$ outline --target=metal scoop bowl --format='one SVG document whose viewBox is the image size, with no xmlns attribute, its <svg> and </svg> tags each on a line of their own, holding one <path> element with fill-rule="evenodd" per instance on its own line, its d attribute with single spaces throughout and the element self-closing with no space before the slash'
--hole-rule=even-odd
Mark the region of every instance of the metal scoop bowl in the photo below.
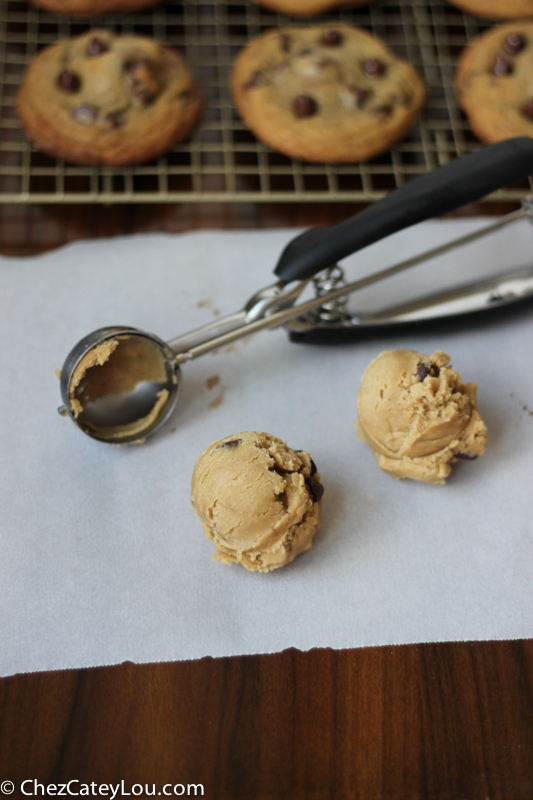
<svg viewBox="0 0 533 800">
<path fill-rule="evenodd" d="M 519 209 L 478 231 L 350 283 L 332 278 L 337 261 L 393 233 L 434 216 L 447 213 L 533 174 L 533 139 L 523 136 L 485 147 L 418 177 L 355 216 L 329 228 L 310 229 L 292 240 L 283 251 L 274 272 L 279 280 L 254 294 L 243 309 L 167 342 L 135 328 L 118 326 L 102 328 L 86 336 L 69 352 L 61 373 L 62 415 L 69 415 L 86 434 L 106 443 L 126 443 L 143 440 L 163 426 L 177 402 L 181 364 L 260 330 L 278 327 L 296 319 L 289 330 L 292 341 L 352 341 L 363 332 L 385 326 L 398 327 L 414 315 L 411 307 L 400 306 L 371 315 L 352 317 L 342 309 L 347 295 L 518 220 L 533 217 L 533 197 L 527 198 Z M 461 308 L 472 312 L 495 307 L 533 296 L 531 269 L 513 276 L 505 275 L 418 301 L 415 316 L 417 321 L 434 320 L 437 313 L 456 316 Z M 294 303 L 313 279 L 317 296 L 298 305 Z M 325 282 L 314 276 L 328 269 Z"/>
<path fill-rule="evenodd" d="M 95 439 L 110 443 L 128 443 L 141 440 L 153 433 L 165 423 L 176 405 L 180 382 L 180 370 L 168 345 L 156 336 L 131 327 L 113 326 L 98 329 L 82 339 L 69 353 L 61 370 L 60 389 L 64 405 L 58 410 L 64 415 L 70 415 L 83 432 Z"/>
</svg>

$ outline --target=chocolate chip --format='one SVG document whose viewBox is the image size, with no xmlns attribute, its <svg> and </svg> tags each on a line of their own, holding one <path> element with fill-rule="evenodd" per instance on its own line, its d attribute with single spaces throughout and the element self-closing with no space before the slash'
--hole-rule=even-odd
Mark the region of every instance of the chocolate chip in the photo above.
<svg viewBox="0 0 533 800">
<path fill-rule="evenodd" d="M 224 442 L 220 445 L 218 446 L 220 447 L 231 448 L 229 449 L 235 448 L 240 444 L 242 440 L 238 439 L 234 439 L 226 442 Z"/>
<path fill-rule="evenodd" d="M 88 125 L 92 124 L 96 120 L 97 114 L 97 110 L 93 106 L 87 105 L 83 105 L 74 109 L 72 113 L 73 118 L 78 122 Z"/>
<path fill-rule="evenodd" d="M 498 56 L 495 62 L 492 70 L 495 75 L 499 76 L 510 75 L 513 71 L 513 66 L 507 59 L 502 56 Z"/>
<path fill-rule="evenodd" d="M 78 91 L 81 85 L 81 81 L 79 77 L 74 73 L 73 73 L 68 70 L 63 70 L 59 75 L 56 82 L 58 87 L 64 91 L 73 93 Z"/>
<path fill-rule="evenodd" d="M 131 93 L 134 103 L 139 106 L 147 106 L 155 99 L 161 87 L 159 82 L 156 78 L 151 63 L 146 59 L 139 59 L 136 61 L 131 61 L 125 62 L 124 66 L 127 76 L 124 83 Z"/>
<path fill-rule="evenodd" d="M 323 45 L 336 47 L 340 45 L 343 41 L 343 37 L 338 31 L 334 30 L 329 30 L 324 32 L 322 36 L 320 41 Z"/>
<path fill-rule="evenodd" d="M 306 118 L 315 115 L 318 111 L 318 105 L 315 99 L 308 95 L 298 95 L 294 100 L 292 104 L 292 108 L 294 115 L 298 118 Z"/>
<path fill-rule="evenodd" d="M 349 87 L 349 90 L 353 96 L 356 104 L 358 108 L 362 108 L 372 93 L 371 91 L 363 88 L 355 86 L 356 87 Z"/>
<path fill-rule="evenodd" d="M 132 93 L 138 102 L 144 106 L 147 106 L 152 103 L 155 98 L 155 93 L 145 86 L 139 81 L 134 81 L 131 88 Z"/>
<path fill-rule="evenodd" d="M 324 488 L 322 484 L 311 477 L 305 477 L 305 483 L 309 489 L 313 497 L 313 501 L 317 503 L 321 500 L 324 492 Z"/>
<path fill-rule="evenodd" d="M 298 53 L 298 57 L 305 57 L 311 55 L 312 55 L 313 51 L 311 48 L 308 47 L 303 49 Z"/>
<path fill-rule="evenodd" d="M 291 41 L 291 37 L 285 33 L 281 33 L 279 36 L 280 49 L 284 52 L 288 52 L 290 48 Z"/>
<path fill-rule="evenodd" d="M 124 71 L 129 72 L 133 72 L 141 68 L 149 66 L 149 61 L 145 58 L 140 58 L 135 60 L 128 60 L 124 63 L 123 67 Z"/>
<path fill-rule="evenodd" d="M 419 381 L 423 381 L 428 375 L 431 377 L 438 377 L 440 373 L 440 368 L 436 365 L 429 362 L 423 362 L 417 366 L 417 374 Z"/>
<path fill-rule="evenodd" d="M 112 128 L 117 129 L 124 125 L 125 121 L 124 113 L 121 111 L 117 111 L 108 113 L 104 117 L 104 121 L 108 123 Z"/>
<path fill-rule="evenodd" d="M 457 453 L 456 452 L 455 457 L 462 460 L 476 460 L 478 456 L 476 455 L 469 455 L 465 453 Z"/>
<path fill-rule="evenodd" d="M 393 104 L 381 104 L 376 106 L 372 109 L 372 113 L 376 116 L 383 117 L 390 117 L 393 112 Z"/>
<path fill-rule="evenodd" d="M 364 65 L 364 71 L 367 76 L 371 78 L 375 78 L 383 76 L 386 70 L 386 66 L 381 60 L 377 59 L 371 59 L 366 61 Z"/>
<path fill-rule="evenodd" d="M 94 57 L 106 52 L 109 50 L 109 45 L 96 37 L 93 37 L 89 43 L 88 47 L 87 52 L 89 56 Z"/>
<path fill-rule="evenodd" d="M 244 89 L 247 90 L 258 87 L 262 83 L 264 82 L 264 74 L 261 70 L 257 70 L 252 73 L 250 77 L 244 85 Z"/>
<path fill-rule="evenodd" d="M 522 115 L 531 120 L 533 120 L 533 98 L 529 98 L 526 102 L 521 108 Z"/>
<path fill-rule="evenodd" d="M 189 103 L 193 100 L 195 96 L 195 92 L 191 89 L 186 89 L 181 91 L 178 95 L 178 99 L 185 103 Z"/>
<path fill-rule="evenodd" d="M 431 366 L 428 362 L 424 362 L 419 364 L 417 368 L 417 376 L 420 382 L 421 382 L 429 375 Z"/>
<path fill-rule="evenodd" d="M 523 36 L 517 33 L 511 33 L 505 40 L 504 44 L 504 48 L 508 53 L 515 54 L 521 51 L 526 45 L 526 41 Z"/>
</svg>

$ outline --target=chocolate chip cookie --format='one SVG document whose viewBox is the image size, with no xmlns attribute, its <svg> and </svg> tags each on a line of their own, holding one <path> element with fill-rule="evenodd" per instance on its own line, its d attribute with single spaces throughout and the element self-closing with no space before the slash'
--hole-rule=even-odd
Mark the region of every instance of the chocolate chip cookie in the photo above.
<svg viewBox="0 0 533 800">
<path fill-rule="evenodd" d="M 473 131 L 486 144 L 517 136 L 533 136 L 533 85 L 532 76 L 533 54 L 533 21 L 522 20 L 497 26 L 475 38 L 465 49 L 459 58 L 455 86 L 458 102 L 467 115 Z"/>
<path fill-rule="evenodd" d="M 55 157 L 62 157 L 77 164 L 117 166 L 142 163 L 167 151 L 177 142 L 186 138 L 198 120 L 202 107 L 202 98 L 182 58 L 176 51 L 162 47 L 153 40 L 134 36 L 118 36 L 104 30 L 92 30 L 82 36 L 58 42 L 41 51 L 28 67 L 17 100 L 17 110 L 26 133 L 38 148 Z"/>
<path fill-rule="evenodd" d="M 72 15 L 80 15 L 100 16 L 113 13 L 133 12 L 160 2 L 160 0 L 30 0 L 31 4 L 51 12 Z"/>
<path fill-rule="evenodd" d="M 231 85 L 235 104 L 246 126 L 267 145 L 292 157 L 313 162 L 341 163 L 366 160 L 387 149 L 406 134 L 414 122 L 425 95 L 424 84 L 415 69 L 392 53 L 384 44 L 360 29 L 342 24 L 307 27 L 292 27 L 270 30 L 253 40 L 239 53 L 233 67 Z"/>
<path fill-rule="evenodd" d="M 502 19 L 519 18 L 533 15 L 533 0 L 450 0 L 451 3 L 462 10 L 477 16 L 484 17 L 491 19 Z"/>
<path fill-rule="evenodd" d="M 257 4 L 278 12 L 289 15 L 306 17 L 321 14 L 331 9 L 338 7 L 354 7 L 367 4 L 373 0 L 254 0 Z"/>
</svg>

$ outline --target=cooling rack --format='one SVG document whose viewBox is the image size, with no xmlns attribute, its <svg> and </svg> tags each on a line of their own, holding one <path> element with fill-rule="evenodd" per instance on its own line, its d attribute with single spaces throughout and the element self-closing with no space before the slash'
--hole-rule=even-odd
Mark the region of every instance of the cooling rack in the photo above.
<svg viewBox="0 0 533 800">
<path fill-rule="evenodd" d="M 361 165 L 316 165 L 290 159 L 267 148 L 245 129 L 233 107 L 227 81 L 231 64 L 239 49 L 252 37 L 269 28 L 289 24 L 311 24 L 317 20 L 304 21 L 276 14 L 249 2 L 167 2 L 140 13 L 94 19 L 63 16 L 39 10 L 20 0 L 0 0 L 0 202 L 79 203 L 149 202 L 290 202 L 373 201 L 415 176 L 480 146 L 454 99 L 453 80 L 456 58 L 466 42 L 487 27 L 487 23 L 464 14 L 445 2 L 423 2 L 419 0 L 379 0 L 361 8 L 334 12 L 319 18 L 321 22 L 347 22 L 367 29 L 420 70 L 428 86 L 428 97 L 418 121 L 408 137 L 385 154 Z M 26 65 L 41 48 L 61 38 L 78 35 L 92 27 L 107 27 L 119 32 L 151 36 L 160 42 L 176 47 L 186 57 L 207 102 L 202 122 L 189 141 L 179 145 L 163 157 L 142 166 L 110 169 L 80 167 L 39 153 L 25 138 L 14 110 L 16 94 Z M 518 201 L 530 191 L 528 182 L 502 191 L 488 199 Z"/>
</svg>

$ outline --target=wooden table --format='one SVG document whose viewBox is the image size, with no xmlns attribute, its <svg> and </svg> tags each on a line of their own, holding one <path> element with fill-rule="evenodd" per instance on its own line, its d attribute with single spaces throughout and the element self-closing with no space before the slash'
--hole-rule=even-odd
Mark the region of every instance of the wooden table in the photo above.
<svg viewBox="0 0 533 800">
<path fill-rule="evenodd" d="M 128 663 L 112 667 L 22 675 L 0 680 L 0 781 L 14 781 L 14 797 L 24 797 L 19 784 L 33 793 L 33 782 L 58 785 L 74 780 L 70 790 L 79 792 L 85 783 L 94 797 L 101 784 L 121 784 L 131 793 L 134 784 L 178 794 L 192 784 L 203 784 L 204 797 L 221 800 L 452 800 L 533 800 L 533 640 L 508 642 L 449 643 L 334 651 L 326 649 L 302 653 L 293 649 L 276 655 L 238 657 L 140 666 Z M 332 223 L 355 212 L 355 206 L 180 206 L 164 207 L 0 207 L 0 253 L 14 255 L 36 253 L 78 239 L 148 231 L 178 231 L 209 227 L 252 228 Z"/>
</svg>

